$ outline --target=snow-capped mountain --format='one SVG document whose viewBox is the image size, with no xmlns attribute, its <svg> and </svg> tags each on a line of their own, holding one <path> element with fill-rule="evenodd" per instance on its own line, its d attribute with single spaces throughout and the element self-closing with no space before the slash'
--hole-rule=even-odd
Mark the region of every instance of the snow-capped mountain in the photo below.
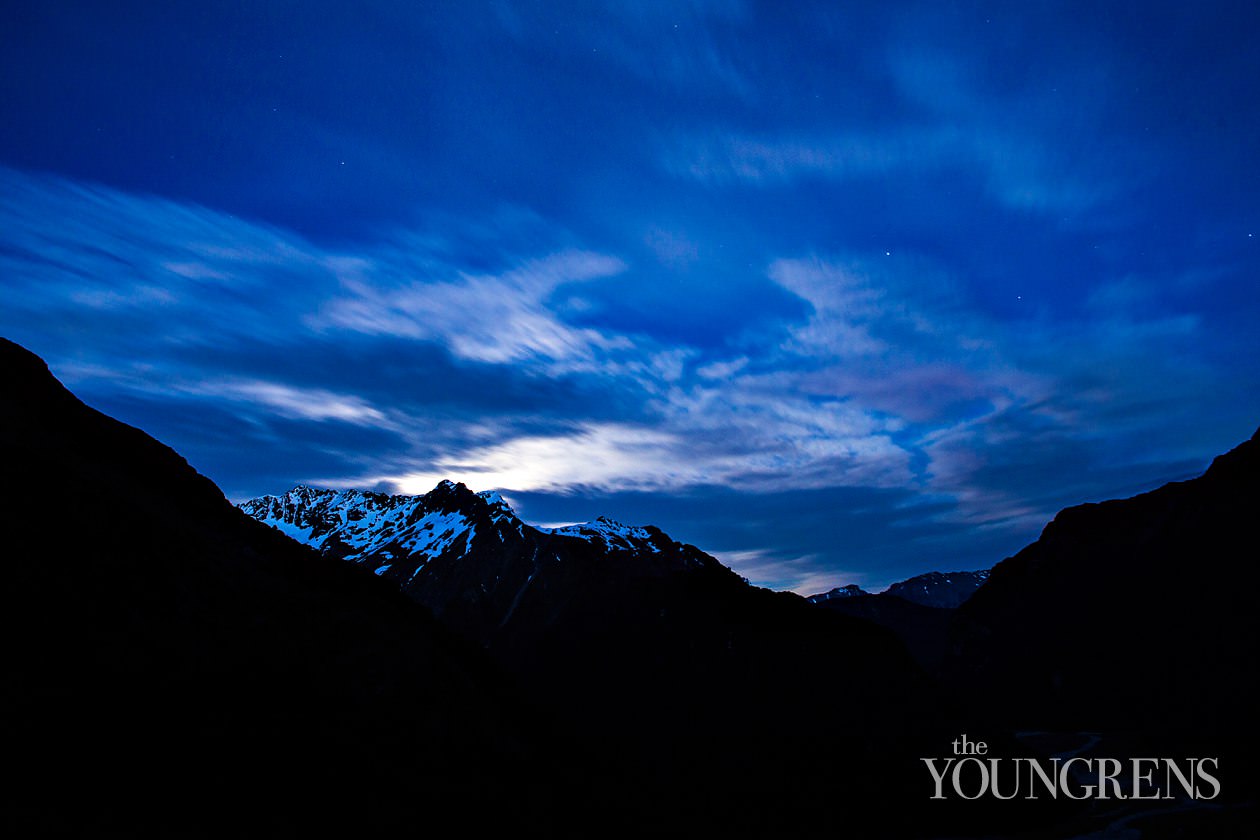
<svg viewBox="0 0 1260 840">
<path fill-rule="evenodd" d="M 359 564 L 372 565 L 380 575 L 410 558 L 415 561 L 413 572 L 433 558 L 458 547 L 461 556 L 468 553 L 476 537 L 478 524 L 492 526 L 510 517 L 519 532 L 521 525 L 498 494 L 478 494 L 481 505 L 452 505 L 454 486 L 446 481 L 431 494 L 423 496 L 396 496 L 355 490 L 339 491 L 317 489 L 300 485 L 281 496 L 265 496 L 240 505 L 245 513 L 318 550 Z"/>
<path fill-rule="evenodd" d="M 460 629 L 485 642 L 517 617 L 522 609 L 556 610 L 562 580 L 589 576 L 605 583 L 702 571 L 738 578 L 713 558 L 692 546 L 676 542 L 654 527 L 626 526 L 604 516 L 590 523 L 548 528 L 525 524 L 497 492 L 474 493 L 464 485 L 443 480 L 434 490 L 421 496 L 393 495 L 367 491 L 318 489 L 300 485 L 282 495 L 260 497 L 239 505 L 246 514 L 324 553 L 371 569 L 375 574 L 397 583 L 405 592 Z M 535 583 L 541 573 L 545 587 Z"/>
<path fill-rule="evenodd" d="M 463 485 L 444 480 L 430 493 L 418 496 L 397 495 L 355 490 L 336 491 L 299 485 L 281 496 L 265 496 L 242 503 L 239 508 L 252 517 L 327 554 L 364 565 L 373 565 L 380 576 L 391 570 L 407 568 L 414 576 L 432 559 L 454 552 L 462 558 L 483 542 L 502 545 L 513 539 L 525 539 L 528 532 L 590 543 L 607 552 L 659 554 L 684 547 L 653 527 L 628 526 L 602 516 L 593 522 L 553 528 L 525 524 L 498 492 L 490 491 L 472 493 Z M 699 557 L 688 556 L 691 563 L 702 562 Z"/>
</svg>

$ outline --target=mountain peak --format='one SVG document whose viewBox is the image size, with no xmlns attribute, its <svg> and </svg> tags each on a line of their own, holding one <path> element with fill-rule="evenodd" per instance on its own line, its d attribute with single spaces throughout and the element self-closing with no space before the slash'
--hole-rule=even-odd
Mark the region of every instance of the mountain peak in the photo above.
<svg viewBox="0 0 1260 840">
<path fill-rule="evenodd" d="M 850 584 L 842 587 L 835 587 L 824 593 L 809 596 L 807 600 L 815 604 L 839 598 L 853 597 L 871 594 L 863 590 L 858 584 Z"/>
<path fill-rule="evenodd" d="M 516 513 L 509 503 L 496 491 L 481 491 L 474 494 L 479 498 L 489 507 L 495 517 L 509 517 L 516 519 Z"/>
<path fill-rule="evenodd" d="M 526 525 L 497 490 L 474 492 L 462 483 L 444 480 L 423 496 L 391 495 L 353 490 L 317 490 L 300 485 L 281 497 L 265 496 L 239 505 L 245 513 L 324 553 L 363 566 L 398 584 L 404 591 L 440 614 L 452 606 L 491 602 L 498 616 L 491 621 L 480 615 L 476 620 L 482 629 L 499 627 L 511 618 L 540 570 L 563 567 L 578 575 L 597 556 L 616 564 L 627 580 L 705 571 L 733 575 L 716 560 L 693 547 L 676 542 L 654 526 L 629 526 L 603 515 L 591 522 L 553 528 Z"/>
<path fill-rule="evenodd" d="M 885 594 L 894 595 L 909 601 L 926 606 L 951 609 L 960 606 L 982 585 L 988 580 L 990 573 L 987 569 L 974 571 L 928 572 L 891 585 L 885 590 Z"/>
</svg>

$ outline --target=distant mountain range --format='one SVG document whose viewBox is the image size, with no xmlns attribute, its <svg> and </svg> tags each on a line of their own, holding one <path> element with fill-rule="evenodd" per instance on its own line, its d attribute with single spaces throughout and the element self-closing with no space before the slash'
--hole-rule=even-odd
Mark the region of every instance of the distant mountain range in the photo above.
<svg viewBox="0 0 1260 840">
<path fill-rule="evenodd" d="M 30 352 L 0 339 L 0 533 L 5 534 L 5 756 L 15 769 L 3 822 L 14 833 L 376 833 L 466 827 L 559 836 L 693 832 L 805 837 L 842 827 L 860 836 L 1071 837 L 1141 829 L 1143 836 L 1252 836 L 1255 827 L 1256 589 L 1254 520 L 1260 509 L 1260 443 L 1256 437 L 1217 459 L 1204 476 L 1130 499 L 1065 510 L 1029 546 L 991 572 L 924 575 L 874 595 L 846 587 L 809 600 L 753 587 L 717 560 L 650 527 L 628 527 L 607 519 L 553 530 L 524 524 L 501 498 L 447 482 L 419 497 L 299 488 L 236 508 L 170 448 L 79 403 Z M 1223 795 L 1213 803 L 1041 800 L 932 801 L 922 756 L 945 756 L 961 733 L 986 739 L 995 755 L 1065 754 L 1060 743 L 1096 756 L 1219 756 Z"/>
<path fill-rule="evenodd" d="M 950 625 L 956 609 L 973 595 L 989 577 L 989 570 L 940 573 L 930 572 L 891 585 L 881 593 L 866 592 L 854 583 L 808 598 L 820 608 L 866 620 L 891 631 L 900 638 L 919 664 L 932 672 L 937 671 L 947 651 Z"/>
<path fill-rule="evenodd" d="M 880 594 L 891 595 L 924 606 L 948 609 L 956 608 L 969 598 L 988 578 L 989 570 L 977 571 L 939 572 L 925 573 L 891 585 Z M 856 584 L 851 584 L 808 597 L 811 603 L 820 604 L 839 598 L 849 598 L 857 596 L 868 596 L 874 594 L 863 590 Z"/>
</svg>

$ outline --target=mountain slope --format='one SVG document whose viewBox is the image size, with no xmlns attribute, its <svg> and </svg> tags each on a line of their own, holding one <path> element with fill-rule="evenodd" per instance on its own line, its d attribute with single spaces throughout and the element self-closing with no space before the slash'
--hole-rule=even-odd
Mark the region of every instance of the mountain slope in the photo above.
<svg viewBox="0 0 1260 840">
<path fill-rule="evenodd" d="M 862 589 L 856 584 L 849 584 L 842 587 L 835 587 L 824 593 L 808 596 L 807 600 L 811 603 L 816 604 L 822 604 L 834 600 L 840 600 L 865 596 L 872 594 Z"/>
<path fill-rule="evenodd" d="M 950 609 L 958 607 L 974 594 L 988 578 L 990 573 L 987 569 L 978 571 L 942 572 L 931 572 L 913 577 L 893 584 L 886 589 L 884 594 L 893 595 L 923 606 Z"/>
<path fill-rule="evenodd" d="M 6 824 L 20 828 L 139 831 L 259 828 L 281 830 L 314 825 L 396 825 L 422 807 L 438 815 L 455 811 L 476 792 L 512 797 L 532 749 L 518 734 L 517 703 L 488 662 L 389 586 L 350 566 L 326 560 L 240 514 L 178 455 L 142 433 L 86 407 L 56 382 L 41 360 L 16 345 L 0 339 L 0 462 L 3 466 L 0 530 L 5 544 L 4 612 L 13 629 L 5 641 L 5 757 L 22 772 L 10 785 Z"/>
<path fill-rule="evenodd" d="M 954 652 L 948 664 L 956 683 L 997 716 L 1023 727 L 1187 729 L 1232 731 L 1249 719 L 1257 703 L 1256 520 L 1260 513 L 1260 440 L 1255 437 L 1216 459 L 1204 475 L 1128 499 L 1072 507 L 1059 513 L 1037 541 L 995 567 L 988 582 L 958 609 L 954 631 Z"/>
<path fill-rule="evenodd" d="M 869 593 L 852 584 L 809 597 L 810 602 L 823 609 L 869 621 L 892 632 L 903 642 L 919 664 L 932 673 L 936 672 L 947 651 L 948 633 L 953 611 L 976 591 L 988 577 L 989 571 L 931 572 L 892 584 L 881 593 Z"/>
<path fill-rule="evenodd" d="M 818 608 L 871 622 L 890 631 L 904 643 L 917 662 L 931 673 L 935 673 L 947 651 L 947 634 L 953 611 L 949 608 L 929 606 L 886 593 L 870 593 L 860 592 L 847 596 L 824 598 L 815 602 Z"/>
</svg>

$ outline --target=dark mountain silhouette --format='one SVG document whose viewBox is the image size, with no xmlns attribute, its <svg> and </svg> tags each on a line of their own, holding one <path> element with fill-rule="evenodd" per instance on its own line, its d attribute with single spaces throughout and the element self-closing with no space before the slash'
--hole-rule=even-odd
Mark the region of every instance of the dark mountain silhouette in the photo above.
<svg viewBox="0 0 1260 840">
<path fill-rule="evenodd" d="M 170 448 L 81 404 L 53 378 L 39 358 L 0 339 L 0 462 L 3 472 L 0 526 L 5 548 L 5 757 L 11 771 L 4 822 L 26 834 L 33 830 L 156 832 L 267 830 L 402 824 L 424 809 L 440 820 L 491 795 L 529 815 L 538 745 L 522 734 L 525 710 L 482 653 L 453 635 L 391 586 L 346 564 L 332 562 L 242 515 Z"/>
<path fill-rule="evenodd" d="M 1207 805 L 1183 802 L 1131 824 L 1146 836 L 1240 837 L 1254 835 L 1257 784 L 1255 713 L 1257 706 L 1256 523 L 1260 510 L 1260 439 L 1254 437 L 1216 460 L 1202 476 L 1127 499 L 1077 506 L 1058 513 L 1036 542 L 994 567 L 990 579 L 955 614 L 943 674 L 979 718 L 1015 731 L 1050 731 L 1027 737 L 1054 752 L 1073 740 L 1086 754 L 1119 758 L 1163 756 L 1213 758 L 1222 776 L 1220 798 Z"/>
<path fill-rule="evenodd" d="M 957 608 L 975 593 L 988 578 L 990 573 L 987 569 L 977 571 L 943 572 L 931 572 L 892 584 L 886 589 L 884 594 L 892 595 L 923 606 L 950 609 Z"/>
<path fill-rule="evenodd" d="M 1037 541 L 995 567 L 990 578 L 957 612 L 949 666 L 956 682 L 993 713 L 1016 724 L 1070 728 L 1233 728 L 1256 709 L 1257 622 L 1254 607 L 1257 579 L 1255 523 L 1260 512 L 1260 442 L 1255 437 L 1216 459 L 1202 477 L 1168 485 L 1133 498 L 1068 508 L 1057 515 Z"/>
<path fill-rule="evenodd" d="M 906 646 L 918 663 L 933 674 L 937 671 L 948 647 L 947 641 L 952 611 L 973 594 L 988 577 L 989 571 L 984 570 L 960 572 L 929 572 L 891 585 L 881 593 L 866 592 L 855 583 L 807 598 L 810 602 L 824 609 L 869 621 L 894 633 Z"/>
<path fill-rule="evenodd" d="M 916 661 L 931 674 L 936 672 L 948 649 L 948 631 L 953 613 L 949 608 L 928 606 L 886 593 L 862 593 L 848 597 L 830 598 L 816 602 L 818 608 L 871 622 L 890 631 L 903 642 Z"/>
<path fill-rule="evenodd" d="M 856 584 L 850 584 L 840 587 L 835 587 L 824 593 L 808 596 L 807 599 L 810 603 L 818 604 L 835 599 L 845 599 L 872 594 L 863 590 Z"/>
</svg>

